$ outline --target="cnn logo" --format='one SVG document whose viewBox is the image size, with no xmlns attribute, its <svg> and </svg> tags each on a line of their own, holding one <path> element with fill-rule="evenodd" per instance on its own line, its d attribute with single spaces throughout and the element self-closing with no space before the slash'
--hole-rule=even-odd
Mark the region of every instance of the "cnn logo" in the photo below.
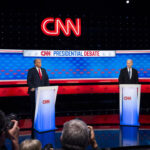
<svg viewBox="0 0 150 150">
<path fill-rule="evenodd" d="M 127 96 L 126 97 L 125 95 L 124 100 L 131 100 L 131 97 Z"/>
<path fill-rule="evenodd" d="M 41 56 L 51 56 L 51 52 L 49 51 L 41 51 Z"/>
<path fill-rule="evenodd" d="M 81 36 L 81 20 L 80 18 L 76 18 L 75 21 L 75 25 L 73 22 L 70 18 L 67 18 L 65 21 L 65 25 L 63 22 L 60 18 L 57 18 L 55 19 L 51 17 L 49 18 L 47 18 L 42 21 L 41 25 L 41 29 L 43 32 L 45 34 L 49 36 L 59 36 L 60 34 L 60 29 L 65 36 L 70 36 L 71 34 L 71 29 L 72 31 L 74 34 L 74 35 L 78 37 Z M 54 26 L 54 30 L 49 30 L 47 27 L 48 24 L 53 24 Z"/>
<path fill-rule="evenodd" d="M 50 100 L 44 100 L 43 99 L 42 104 L 46 104 L 50 103 Z"/>
</svg>

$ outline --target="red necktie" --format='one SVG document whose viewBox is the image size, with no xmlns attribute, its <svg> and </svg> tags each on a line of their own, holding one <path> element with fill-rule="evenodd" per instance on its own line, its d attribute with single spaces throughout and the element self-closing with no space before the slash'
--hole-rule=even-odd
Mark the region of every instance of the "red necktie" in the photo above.
<svg viewBox="0 0 150 150">
<path fill-rule="evenodd" d="M 39 76 L 42 81 L 42 77 L 41 70 L 39 67 Z"/>
</svg>

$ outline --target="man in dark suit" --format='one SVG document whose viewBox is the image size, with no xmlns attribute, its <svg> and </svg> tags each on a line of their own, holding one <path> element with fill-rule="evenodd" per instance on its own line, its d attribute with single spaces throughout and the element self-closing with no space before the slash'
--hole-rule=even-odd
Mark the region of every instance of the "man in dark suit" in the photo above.
<svg viewBox="0 0 150 150">
<path fill-rule="evenodd" d="M 127 62 L 127 67 L 122 69 L 121 69 L 119 77 L 119 84 L 138 84 L 138 73 L 136 69 L 132 68 L 133 63 L 132 59 L 128 59 Z"/>
<path fill-rule="evenodd" d="M 35 105 L 35 88 L 43 86 L 49 86 L 49 81 L 48 76 L 45 69 L 43 68 L 41 68 L 41 59 L 35 59 L 34 62 L 35 67 L 32 68 L 28 70 L 27 81 L 28 87 L 29 87 L 28 89 L 28 93 L 30 97 L 31 108 L 32 120 L 32 132 L 33 130 L 34 119 Z"/>
</svg>

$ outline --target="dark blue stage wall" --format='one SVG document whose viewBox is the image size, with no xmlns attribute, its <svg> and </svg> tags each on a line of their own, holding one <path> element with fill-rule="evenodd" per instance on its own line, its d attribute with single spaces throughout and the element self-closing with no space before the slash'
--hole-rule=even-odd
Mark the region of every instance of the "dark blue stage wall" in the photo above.
<svg viewBox="0 0 150 150">
<path fill-rule="evenodd" d="M 57 79 L 57 80 L 70 79 L 107 79 L 105 80 L 117 79 L 119 75 L 120 71 L 120 69 L 126 67 L 126 60 L 129 59 L 133 59 L 133 63 L 134 61 L 133 67 L 137 69 L 139 74 L 139 78 L 141 79 L 146 78 L 144 79 L 149 79 L 150 77 L 150 50 L 144 51 L 141 50 L 137 51 L 116 51 L 116 56 L 114 57 L 60 57 L 62 58 L 56 57 L 41 57 L 42 63 L 42 65 L 47 71 L 50 80 Z M 33 62 L 36 57 L 24 57 L 23 54 L 23 50 L 15 50 L 11 53 L 7 52 L 7 53 L 2 50 L 1 49 L 0 56 L 0 81 L 7 81 L 16 80 L 18 81 L 27 79 L 27 75 L 28 69 L 34 66 Z"/>
</svg>

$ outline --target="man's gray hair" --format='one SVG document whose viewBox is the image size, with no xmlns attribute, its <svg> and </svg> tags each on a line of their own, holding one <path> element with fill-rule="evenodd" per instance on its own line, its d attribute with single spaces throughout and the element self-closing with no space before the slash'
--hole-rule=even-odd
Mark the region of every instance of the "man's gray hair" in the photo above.
<svg viewBox="0 0 150 150">
<path fill-rule="evenodd" d="M 63 127 L 61 138 L 61 142 L 62 146 L 65 150 L 85 150 L 89 143 L 90 136 L 89 131 L 89 130 L 86 123 L 81 120 L 77 119 L 73 119 L 75 120 L 71 120 L 65 123 Z"/>
<path fill-rule="evenodd" d="M 133 63 L 133 60 L 131 59 L 127 59 L 127 61 L 132 61 Z"/>
</svg>

